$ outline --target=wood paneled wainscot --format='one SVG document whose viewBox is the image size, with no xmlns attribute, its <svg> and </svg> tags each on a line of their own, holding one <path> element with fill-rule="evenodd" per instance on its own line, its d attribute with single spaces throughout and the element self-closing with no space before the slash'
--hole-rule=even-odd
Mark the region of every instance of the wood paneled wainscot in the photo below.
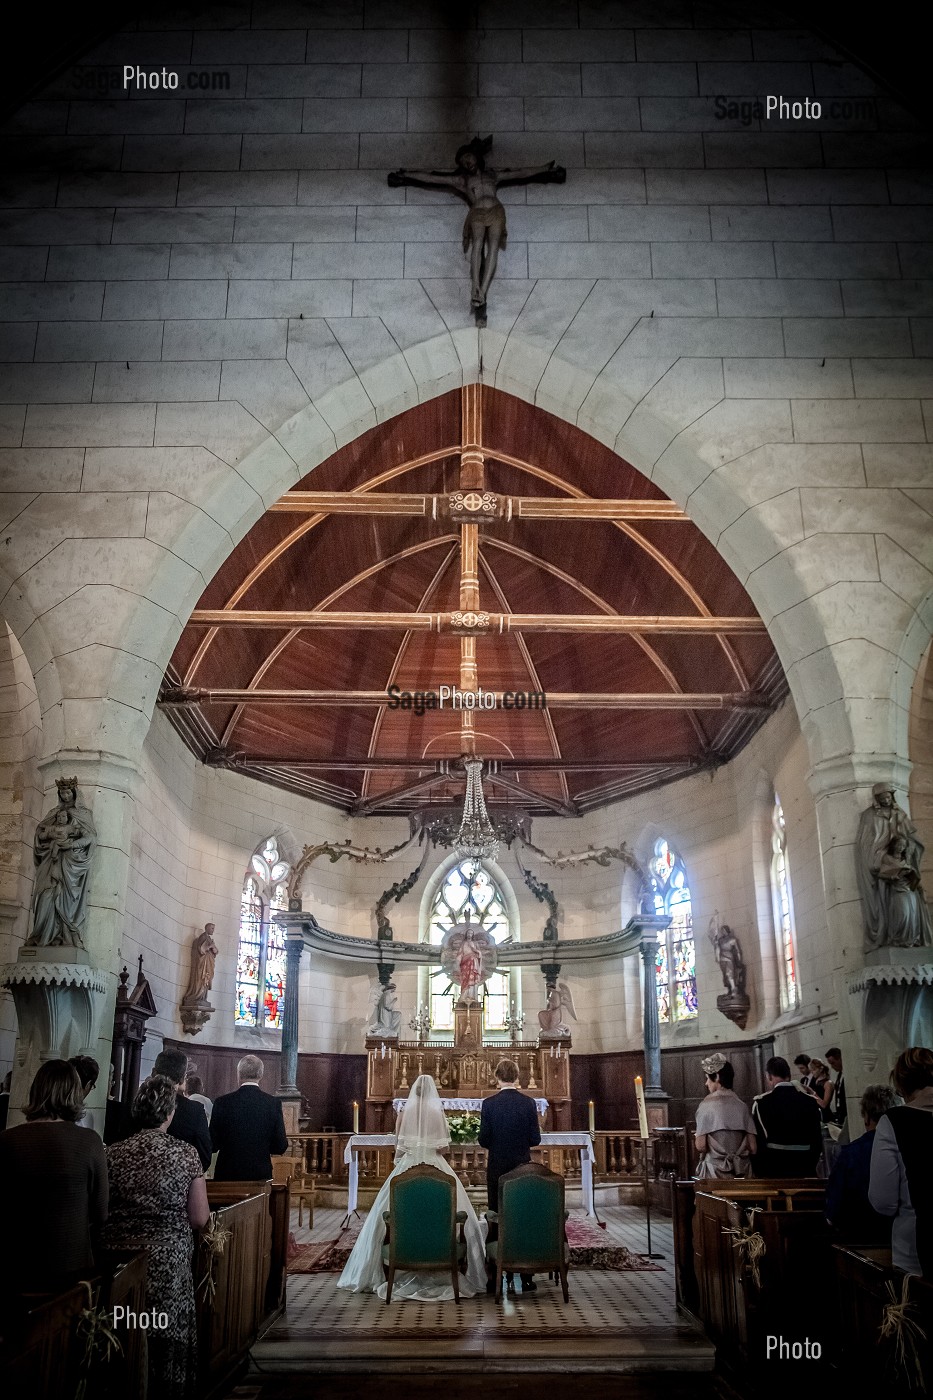
<svg viewBox="0 0 933 1400">
<path fill-rule="evenodd" d="M 808 1338 L 821 1344 L 823 1364 L 829 1362 L 835 1341 L 832 1321 L 833 1273 L 830 1230 L 824 1215 L 824 1183 L 816 1178 L 776 1181 L 768 1180 L 679 1182 L 674 1185 L 675 1269 L 678 1302 L 699 1316 L 719 1351 L 719 1364 L 739 1377 L 765 1363 L 766 1336 L 778 1334 L 793 1342 Z"/>
<path fill-rule="evenodd" d="M 246 1362 L 247 1353 L 265 1323 L 282 1305 L 284 1298 L 285 1259 L 275 1255 L 287 1247 L 288 1188 L 268 1182 L 207 1182 L 209 1204 L 215 1215 L 215 1231 L 230 1231 L 222 1250 L 212 1254 L 202 1231 L 196 1247 L 195 1271 L 201 1393 L 208 1395 L 218 1393 Z M 271 1312 L 266 1303 L 271 1291 L 274 1304 Z M 279 1218 L 284 1212 L 285 1228 Z"/>
</svg>

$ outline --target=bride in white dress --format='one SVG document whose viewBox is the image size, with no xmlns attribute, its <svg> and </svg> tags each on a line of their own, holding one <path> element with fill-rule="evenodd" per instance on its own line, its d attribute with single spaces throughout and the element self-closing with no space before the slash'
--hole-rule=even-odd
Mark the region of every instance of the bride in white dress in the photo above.
<svg viewBox="0 0 933 1400">
<path fill-rule="evenodd" d="M 467 1272 L 459 1281 L 460 1295 L 469 1297 L 486 1290 L 484 1227 L 480 1223 L 463 1186 L 441 1153 L 450 1143 L 447 1121 L 433 1078 L 421 1074 L 413 1085 L 398 1127 L 395 1167 L 380 1190 L 364 1224 L 337 1286 L 354 1292 L 374 1292 L 385 1299 L 386 1287 L 381 1254 L 386 1229 L 381 1213 L 389 1209 L 390 1183 L 394 1177 L 416 1165 L 426 1163 L 455 1178 L 457 1190 L 456 1209 L 467 1214 L 464 1230 L 467 1248 Z M 407 1298 L 425 1301 L 453 1300 L 454 1295 L 449 1273 L 399 1272 L 395 1275 L 392 1300 Z"/>
</svg>

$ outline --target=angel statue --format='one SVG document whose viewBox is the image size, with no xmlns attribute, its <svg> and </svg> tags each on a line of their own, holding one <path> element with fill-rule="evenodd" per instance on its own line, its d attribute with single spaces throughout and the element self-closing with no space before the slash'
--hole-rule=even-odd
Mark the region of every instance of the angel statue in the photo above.
<svg viewBox="0 0 933 1400">
<path fill-rule="evenodd" d="M 465 201 L 470 206 L 463 229 L 463 250 L 471 260 L 471 304 L 478 326 L 485 326 L 487 294 L 495 272 L 500 248 L 505 249 L 507 238 L 506 212 L 496 193 L 501 186 L 535 181 L 564 183 L 567 171 L 551 161 L 544 166 L 496 170 L 485 164 L 494 139 L 489 136 L 484 139 L 477 137 L 457 150 L 453 172 L 399 169 L 388 173 L 388 183 L 392 188 L 408 184 L 446 189 Z"/>
<path fill-rule="evenodd" d="M 373 985 L 372 1008 L 367 1029 L 367 1036 L 398 1039 L 401 1028 L 401 1011 L 397 993 L 396 984 L 390 980 L 383 988 L 378 982 Z"/>
<path fill-rule="evenodd" d="M 567 982 L 560 982 L 548 989 L 546 1008 L 538 1012 L 539 1030 L 552 1035 L 563 1035 L 570 1034 L 570 1029 L 563 1021 L 563 1012 L 566 1011 L 573 1020 L 577 1019 L 571 992 Z"/>
</svg>

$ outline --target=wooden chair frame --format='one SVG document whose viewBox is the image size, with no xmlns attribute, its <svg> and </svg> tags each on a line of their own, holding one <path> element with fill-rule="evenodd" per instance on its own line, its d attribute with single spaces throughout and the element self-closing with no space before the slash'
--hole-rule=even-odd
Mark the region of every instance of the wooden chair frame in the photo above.
<svg viewBox="0 0 933 1400">
<path fill-rule="evenodd" d="M 455 1178 L 435 1167 L 422 1163 L 405 1171 L 390 1181 L 390 1210 L 382 1213 L 386 1229 L 383 1244 L 388 1246 L 389 1254 L 388 1263 L 383 1263 L 383 1271 L 387 1282 L 386 1303 L 390 1303 L 396 1269 L 416 1272 L 420 1269 L 432 1272 L 438 1265 L 420 1266 L 396 1260 L 395 1245 L 391 1228 L 391 1222 L 395 1207 L 396 1189 L 400 1182 L 408 1183 L 413 1179 L 432 1179 L 451 1184 L 451 1227 L 450 1271 L 455 1300 L 460 1301 L 458 1273 L 466 1271 L 466 1244 L 464 1227 L 467 1216 L 465 1212 L 456 1210 L 457 1195 Z M 459 1257 L 459 1248 L 461 1244 L 465 1247 L 463 1261 Z M 455 1228 L 459 1223 L 459 1237 Z"/>
<path fill-rule="evenodd" d="M 566 1246 L 566 1235 L 564 1230 L 562 1237 L 563 1248 L 560 1261 L 556 1261 L 550 1257 L 543 1259 L 528 1257 L 510 1261 L 507 1267 L 503 1263 L 501 1248 L 501 1231 L 497 1253 L 495 1301 L 500 1303 L 502 1296 L 502 1282 L 503 1274 L 547 1272 L 551 1276 L 559 1277 L 564 1301 L 569 1303 L 568 1270 L 569 1250 Z M 512 1180 L 526 1176 L 552 1179 L 560 1183 L 561 1193 L 561 1211 L 565 1222 L 568 1214 L 564 1208 L 565 1184 L 563 1177 L 538 1163 L 533 1162 L 522 1165 L 499 1177 L 497 1222 L 503 1219 L 504 1186 Z"/>
</svg>

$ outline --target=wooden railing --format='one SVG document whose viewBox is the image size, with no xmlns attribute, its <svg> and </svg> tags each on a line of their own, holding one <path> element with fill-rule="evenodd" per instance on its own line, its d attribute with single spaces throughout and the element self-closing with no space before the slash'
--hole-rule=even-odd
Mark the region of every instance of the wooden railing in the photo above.
<svg viewBox="0 0 933 1400">
<path fill-rule="evenodd" d="M 644 1173 L 644 1144 L 636 1131 L 598 1131 L 594 1134 L 595 1176 L 597 1183 L 619 1184 L 628 1181 L 642 1181 Z M 351 1135 L 346 1133 L 299 1133 L 289 1138 L 291 1152 L 302 1160 L 306 1176 L 323 1186 L 342 1186 L 348 1181 L 348 1167 L 344 1160 L 344 1151 Z M 653 1135 L 648 1144 L 649 1177 L 653 1180 L 686 1176 L 690 1165 L 687 1149 L 689 1134 L 679 1128 L 663 1130 Z M 449 1156 L 450 1163 L 466 1185 L 482 1184 L 485 1178 L 486 1152 L 475 1144 L 451 1144 Z M 361 1187 L 380 1186 L 394 1166 L 395 1149 L 391 1146 L 362 1149 L 359 1153 L 359 1182 Z M 579 1148 L 548 1147 L 534 1150 L 533 1157 L 571 1181 L 580 1177 Z"/>
</svg>

